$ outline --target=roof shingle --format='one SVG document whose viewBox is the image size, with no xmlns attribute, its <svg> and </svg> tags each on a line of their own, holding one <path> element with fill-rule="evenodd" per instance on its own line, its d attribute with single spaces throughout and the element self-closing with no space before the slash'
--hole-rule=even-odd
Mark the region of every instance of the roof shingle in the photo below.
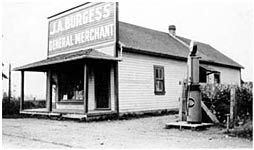
<svg viewBox="0 0 254 150">
<path fill-rule="evenodd" d="M 75 52 L 64 54 L 59 55 L 52 57 L 50 57 L 46 59 L 32 63 L 22 66 L 13 69 L 16 71 L 22 71 L 20 70 L 30 71 L 41 70 L 40 68 L 50 65 L 76 60 L 88 58 L 86 59 L 96 59 L 109 60 L 117 60 L 115 61 L 120 60 L 112 56 L 107 55 L 96 50 L 92 49 L 88 49 L 86 50 L 82 50 Z"/>
<path fill-rule="evenodd" d="M 180 42 L 178 40 L 180 40 L 188 45 L 190 44 L 190 40 L 189 39 L 178 36 L 175 37 L 179 39 L 177 40 L 174 38 L 170 35 L 168 33 L 154 30 L 134 25 L 122 22 L 119 22 L 119 39 L 120 41 L 125 47 L 134 49 L 138 52 L 139 50 L 164 54 L 173 56 L 182 57 L 187 59 L 188 53 L 189 55 L 189 50 L 187 46 Z M 203 61 L 209 63 L 213 63 L 230 66 L 239 68 L 243 68 L 243 66 L 242 66 L 228 57 L 223 54 L 211 46 L 210 45 L 199 42 L 197 42 L 198 48 L 198 55 L 201 56 L 201 61 Z"/>
<path fill-rule="evenodd" d="M 179 36 L 176 36 L 177 39 L 173 38 L 172 36 L 167 33 L 146 28 L 122 22 L 119 22 L 119 40 L 123 45 L 123 46 L 127 48 L 131 48 L 134 52 L 138 52 L 145 51 L 149 53 L 163 54 L 159 56 L 174 56 L 171 58 L 178 58 L 176 59 L 186 60 L 189 53 L 188 45 L 190 44 L 190 40 Z M 65 54 L 60 55 L 48 58 L 44 60 L 38 61 L 30 64 L 15 68 L 14 70 L 32 70 L 41 67 L 58 63 L 66 62 L 68 61 L 87 58 L 100 59 L 113 60 L 117 60 L 117 58 L 112 57 L 92 49 L 87 49 L 89 50 L 84 50 L 76 52 Z M 242 68 L 242 66 L 220 52 L 209 45 L 197 41 L 198 47 L 198 55 L 202 57 L 200 60 L 209 63 L 214 63 L 233 67 Z"/>
</svg>

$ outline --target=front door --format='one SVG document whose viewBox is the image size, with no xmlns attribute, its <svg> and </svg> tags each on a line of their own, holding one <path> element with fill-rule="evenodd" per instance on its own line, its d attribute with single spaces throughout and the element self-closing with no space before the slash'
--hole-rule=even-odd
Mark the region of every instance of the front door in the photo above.
<svg viewBox="0 0 254 150">
<path fill-rule="evenodd" d="M 96 108 L 99 109 L 109 109 L 110 107 L 109 101 L 110 81 L 110 69 L 109 65 L 101 64 L 95 67 L 95 90 Z"/>
</svg>

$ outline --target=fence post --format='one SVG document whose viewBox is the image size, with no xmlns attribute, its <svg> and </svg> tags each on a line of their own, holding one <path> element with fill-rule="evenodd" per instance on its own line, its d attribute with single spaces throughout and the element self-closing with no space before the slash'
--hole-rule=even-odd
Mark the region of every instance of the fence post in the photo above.
<svg viewBox="0 0 254 150">
<path fill-rule="evenodd" d="M 236 116 L 235 111 L 236 97 L 236 91 L 235 87 L 232 87 L 230 91 L 230 122 L 234 124 L 235 118 L 235 114 Z"/>
</svg>

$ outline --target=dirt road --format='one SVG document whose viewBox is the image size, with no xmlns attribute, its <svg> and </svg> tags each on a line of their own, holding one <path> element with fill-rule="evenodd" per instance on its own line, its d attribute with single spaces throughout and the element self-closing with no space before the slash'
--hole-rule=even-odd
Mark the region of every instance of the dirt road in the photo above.
<svg viewBox="0 0 254 150">
<path fill-rule="evenodd" d="M 235 137 L 229 137 L 222 133 L 224 130 L 213 127 L 203 131 L 198 131 L 184 130 L 180 131 L 177 129 L 165 129 L 165 123 L 177 120 L 176 119 L 176 115 L 169 115 L 167 116 L 151 117 L 127 120 L 104 121 L 94 122 L 81 122 L 81 123 L 73 121 L 61 121 L 42 119 L 31 118 L 17 119 L 3 119 L 2 124 L 2 133 L 3 147 L 6 148 L 252 148 L 252 141 Z"/>
</svg>

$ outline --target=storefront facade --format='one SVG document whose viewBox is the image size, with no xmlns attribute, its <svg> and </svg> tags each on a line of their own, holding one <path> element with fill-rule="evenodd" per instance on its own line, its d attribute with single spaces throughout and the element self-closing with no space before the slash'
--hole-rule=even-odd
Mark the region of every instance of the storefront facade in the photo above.
<svg viewBox="0 0 254 150">
<path fill-rule="evenodd" d="M 48 38 L 48 54 L 47 59 L 17 68 L 16 70 L 21 71 L 21 78 L 22 82 L 21 87 L 21 112 L 24 112 L 24 76 L 26 71 L 30 71 L 47 72 L 47 78 L 46 101 L 46 107 L 43 111 L 55 113 L 73 113 L 78 114 L 101 113 L 117 113 L 117 67 L 119 59 L 116 49 L 117 33 L 117 3 L 86 3 L 84 4 L 69 10 L 49 17 Z M 30 110 L 25 110 L 27 113 Z"/>
<path fill-rule="evenodd" d="M 164 110 L 178 109 L 178 100 L 181 94 L 182 81 L 186 77 L 187 65 L 187 58 L 189 51 L 189 40 L 175 35 L 170 33 L 166 33 L 149 29 L 118 21 L 118 3 L 86 3 L 53 16 L 49 17 L 48 44 L 48 54 L 47 59 L 16 68 L 17 71 L 21 71 L 21 113 L 30 113 L 39 112 L 43 114 L 79 114 L 86 118 L 88 116 L 105 115 L 155 111 Z M 240 85 L 242 66 L 232 60 L 219 52 L 211 46 L 198 42 L 198 55 L 202 57 L 200 61 L 202 73 L 202 82 L 209 83 L 235 84 Z M 26 71 L 47 72 L 46 108 L 42 110 L 24 110 L 24 76 Z"/>
</svg>

